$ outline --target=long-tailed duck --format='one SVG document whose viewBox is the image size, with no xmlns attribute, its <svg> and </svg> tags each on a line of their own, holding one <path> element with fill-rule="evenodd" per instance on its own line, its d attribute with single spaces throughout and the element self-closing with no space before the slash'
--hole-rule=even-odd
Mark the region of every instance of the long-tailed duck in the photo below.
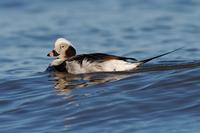
<svg viewBox="0 0 200 133">
<path fill-rule="evenodd" d="M 51 52 L 49 52 L 47 56 L 53 57 L 57 58 L 50 63 L 49 68 L 53 68 L 58 71 L 71 73 L 72 74 L 92 73 L 95 72 L 105 72 L 124 71 L 128 71 L 136 68 L 141 65 L 154 59 L 166 55 L 175 51 L 178 50 L 178 49 L 159 55 L 148 59 L 139 61 L 133 58 L 122 57 L 118 56 L 101 53 L 96 53 L 86 54 L 76 55 L 76 51 L 74 47 L 71 42 L 63 38 L 60 38 L 55 41 L 54 48 Z"/>
</svg>

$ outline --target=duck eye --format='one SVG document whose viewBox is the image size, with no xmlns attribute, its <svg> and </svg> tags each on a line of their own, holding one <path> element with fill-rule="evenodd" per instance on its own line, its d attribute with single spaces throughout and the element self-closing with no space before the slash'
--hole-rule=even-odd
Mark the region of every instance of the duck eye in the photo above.
<svg viewBox="0 0 200 133">
<path fill-rule="evenodd" d="M 64 45 L 60 47 L 62 48 L 66 47 L 64 46 Z"/>
</svg>

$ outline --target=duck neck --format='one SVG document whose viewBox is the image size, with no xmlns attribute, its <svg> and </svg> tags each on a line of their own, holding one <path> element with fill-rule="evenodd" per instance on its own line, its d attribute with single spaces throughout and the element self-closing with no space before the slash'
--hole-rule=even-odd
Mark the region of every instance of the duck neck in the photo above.
<svg viewBox="0 0 200 133">
<path fill-rule="evenodd" d="M 66 59 L 64 58 L 60 59 L 56 59 L 51 62 L 50 66 L 57 66 L 63 63 Z"/>
</svg>

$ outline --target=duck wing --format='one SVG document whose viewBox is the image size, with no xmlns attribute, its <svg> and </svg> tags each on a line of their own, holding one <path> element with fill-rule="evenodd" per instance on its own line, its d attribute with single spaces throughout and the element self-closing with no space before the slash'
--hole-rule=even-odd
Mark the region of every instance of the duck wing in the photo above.
<svg viewBox="0 0 200 133">
<path fill-rule="evenodd" d="M 83 60 L 87 60 L 87 61 L 92 63 L 93 62 L 103 62 L 111 60 L 121 60 L 129 62 L 136 62 L 138 61 L 134 58 L 130 58 L 118 56 L 112 55 L 101 53 L 93 53 L 89 54 L 83 54 L 72 57 L 66 60 L 69 61 L 76 61 L 80 63 L 81 65 L 83 61 Z"/>
</svg>

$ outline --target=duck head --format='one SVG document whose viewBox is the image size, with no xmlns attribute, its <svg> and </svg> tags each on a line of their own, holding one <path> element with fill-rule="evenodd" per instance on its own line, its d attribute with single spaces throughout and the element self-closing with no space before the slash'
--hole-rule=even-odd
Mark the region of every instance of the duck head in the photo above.
<svg viewBox="0 0 200 133">
<path fill-rule="evenodd" d="M 47 56 L 52 57 L 57 57 L 55 58 L 60 59 L 64 60 L 68 58 L 72 57 L 76 55 L 76 51 L 71 42 L 64 38 L 59 38 L 55 41 L 54 45 L 54 49 L 53 50 L 49 52 Z"/>
</svg>

